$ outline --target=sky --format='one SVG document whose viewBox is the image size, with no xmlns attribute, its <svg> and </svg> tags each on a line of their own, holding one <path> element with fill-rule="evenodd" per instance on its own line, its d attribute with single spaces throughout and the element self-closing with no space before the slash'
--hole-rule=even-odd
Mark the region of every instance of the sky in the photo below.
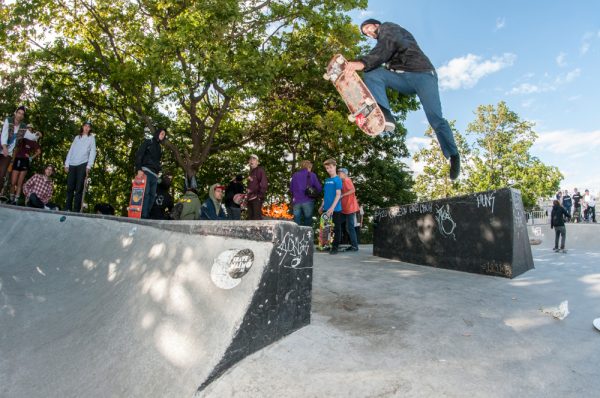
<svg viewBox="0 0 600 398">
<path fill-rule="evenodd" d="M 546 164 L 558 167 L 564 176 L 561 187 L 571 192 L 575 186 L 582 192 L 586 187 L 595 194 L 600 194 L 600 0 L 561 1 L 557 0 L 517 0 L 491 1 L 461 0 L 370 0 L 366 10 L 353 11 L 349 14 L 357 24 L 368 18 L 397 23 L 412 33 L 421 47 L 438 71 L 441 99 L 444 115 L 450 121 L 454 120 L 459 131 L 464 135 L 467 125 L 474 120 L 474 113 L 479 105 L 495 105 L 502 100 L 524 120 L 534 122 L 538 138 L 530 152 Z M 423 135 L 428 125 L 423 110 L 410 113 L 405 123 L 408 132 L 407 145 L 412 154 L 430 141 Z M 423 167 L 408 160 L 409 164 L 417 174 Z"/>
</svg>

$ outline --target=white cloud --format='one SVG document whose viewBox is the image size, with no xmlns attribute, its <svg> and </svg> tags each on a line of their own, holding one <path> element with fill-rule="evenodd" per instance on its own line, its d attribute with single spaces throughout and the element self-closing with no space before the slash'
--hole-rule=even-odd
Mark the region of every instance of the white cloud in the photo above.
<svg viewBox="0 0 600 398">
<path fill-rule="evenodd" d="M 496 19 L 496 26 L 495 30 L 497 31 L 504 28 L 506 24 L 506 21 L 504 17 L 500 17 Z"/>
<path fill-rule="evenodd" d="M 411 137 L 406 140 L 406 145 L 411 154 L 413 155 L 421 149 L 424 148 L 430 148 L 432 141 L 430 138 L 422 137 Z M 408 167 L 412 170 L 415 176 L 422 174 L 426 163 L 422 162 L 415 162 L 412 156 L 410 156 L 406 163 Z"/>
<path fill-rule="evenodd" d="M 596 31 L 598 32 L 587 32 L 583 35 L 582 39 L 582 43 L 580 47 L 580 54 L 583 55 L 587 54 L 591 47 L 592 43 L 595 38 L 600 38 L 600 31 Z"/>
<path fill-rule="evenodd" d="M 534 145 L 538 147 L 538 150 L 558 155 L 574 155 L 586 153 L 595 158 L 595 154 L 600 147 L 600 130 L 588 131 L 564 130 L 558 130 L 538 133 L 539 136 Z"/>
<path fill-rule="evenodd" d="M 368 18 L 372 17 L 375 13 L 374 11 L 366 10 L 362 10 L 361 12 L 360 10 L 359 16 L 362 18 Z"/>
<path fill-rule="evenodd" d="M 522 83 L 514 87 L 505 94 L 510 95 L 526 95 L 549 92 L 557 90 L 561 86 L 572 82 L 581 75 L 581 68 L 576 68 L 564 74 L 559 75 L 553 79 L 547 73 L 543 76 L 543 80 L 538 83 L 532 83 L 528 82 Z"/>
<path fill-rule="evenodd" d="M 566 57 L 567 54 L 563 52 L 561 52 L 556 58 L 556 62 L 559 67 L 565 67 L 567 66 Z"/>
<path fill-rule="evenodd" d="M 511 53 L 506 53 L 501 56 L 495 56 L 487 60 L 480 56 L 472 54 L 450 60 L 447 64 L 438 68 L 438 72 L 440 83 L 440 88 L 443 90 L 447 89 L 454 90 L 462 88 L 468 89 L 473 87 L 477 84 L 479 80 L 487 75 L 497 72 L 505 68 L 513 65 L 516 59 L 516 55 Z"/>
<path fill-rule="evenodd" d="M 534 104 L 535 100 L 530 98 L 522 102 L 521 105 L 524 108 L 529 108 Z"/>
</svg>

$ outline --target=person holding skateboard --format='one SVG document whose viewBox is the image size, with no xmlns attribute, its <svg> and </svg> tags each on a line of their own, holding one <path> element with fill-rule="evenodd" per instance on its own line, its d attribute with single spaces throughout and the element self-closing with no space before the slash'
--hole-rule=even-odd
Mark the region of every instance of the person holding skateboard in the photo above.
<svg viewBox="0 0 600 398">
<path fill-rule="evenodd" d="M 145 139 L 136 152 L 135 168 L 137 171 L 137 178 L 146 177 L 146 183 L 143 201 L 141 218 L 145 219 L 149 218 L 150 211 L 155 200 L 158 181 L 158 176 L 161 170 L 161 161 L 162 153 L 161 144 L 165 139 L 167 131 L 163 128 L 156 128 L 152 139 Z"/>
<path fill-rule="evenodd" d="M 79 133 L 75 138 L 66 157 L 64 164 L 64 168 L 67 173 L 67 187 L 65 211 L 81 212 L 82 199 L 85 182 L 94 163 L 96 155 L 96 143 L 92 129 L 92 125 L 90 121 L 86 121 L 81 127 Z"/>
<path fill-rule="evenodd" d="M 323 188 L 324 196 L 323 201 L 319 209 L 319 213 L 325 212 L 333 220 L 334 226 L 334 239 L 330 250 L 330 254 L 334 255 L 338 253 L 338 249 L 341 239 L 342 209 L 340 198 L 341 198 L 342 182 L 341 178 L 337 175 L 336 170 L 337 162 L 333 159 L 329 159 L 324 162 L 325 168 L 329 177 L 324 182 Z"/>
<path fill-rule="evenodd" d="M 436 135 L 442 151 L 445 157 L 450 159 L 450 179 L 456 179 L 460 172 L 460 158 L 453 134 L 447 120 L 443 117 L 439 93 L 437 74 L 433 65 L 420 48 L 412 34 L 397 24 L 389 22 L 382 23 L 375 19 L 367 19 L 360 26 L 361 33 L 369 37 L 377 40 L 377 44 L 369 53 L 358 60 L 348 63 L 347 69 L 351 71 L 364 71 L 363 80 L 373 95 L 386 118 L 385 131 L 393 132 L 395 128 L 395 120 L 391 112 L 386 90 L 390 88 L 402 94 L 417 94 L 429 122 Z"/>
<path fill-rule="evenodd" d="M 14 158 L 11 177 L 10 200 L 11 204 L 16 205 L 19 203 L 23 184 L 28 171 L 34 158 L 40 155 L 41 151 L 41 147 L 37 141 L 44 135 L 38 131 L 32 131 L 32 126 L 27 124 L 27 130 L 22 139 L 14 151 Z"/>
</svg>

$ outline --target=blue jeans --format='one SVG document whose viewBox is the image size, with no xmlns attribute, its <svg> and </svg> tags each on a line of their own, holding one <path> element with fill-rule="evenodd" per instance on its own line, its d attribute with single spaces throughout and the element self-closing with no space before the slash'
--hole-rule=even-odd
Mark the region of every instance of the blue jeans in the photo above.
<svg viewBox="0 0 600 398">
<path fill-rule="evenodd" d="M 356 231 L 355 224 L 356 217 L 355 213 L 350 213 L 352 214 L 343 214 L 344 218 L 345 216 L 346 227 L 350 242 L 352 247 L 358 248 L 358 244 Z"/>
<path fill-rule="evenodd" d="M 142 211 L 142 218 L 145 219 L 149 218 L 149 214 L 152 207 L 156 198 L 157 185 L 158 179 L 157 177 L 145 171 L 146 179 L 146 184 L 143 202 Z"/>
<path fill-rule="evenodd" d="M 458 154 L 458 152 L 452 131 L 449 124 L 442 114 L 442 109 L 440 100 L 437 75 L 435 71 L 425 72 L 412 72 L 396 73 L 383 68 L 378 68 L 371 71 L 364 73 L 363 80 L 380 106 L 390 109 L 390 105 L 386 92 L 386 88 L 390 88 L 402 94 L 408 95 L 413 94 L 417 94 L 430 125 L 435 132 L 442 151 L 446 158 Z"/>
<path fill-rule="evenodd" d="M 294 205 L 293 207 L 294 223 L 295 221 L 298 225 L 312 227 L 313 219 L 312 220 L 314 209 L 314 202 L 312 201 Z"/>
</svg>

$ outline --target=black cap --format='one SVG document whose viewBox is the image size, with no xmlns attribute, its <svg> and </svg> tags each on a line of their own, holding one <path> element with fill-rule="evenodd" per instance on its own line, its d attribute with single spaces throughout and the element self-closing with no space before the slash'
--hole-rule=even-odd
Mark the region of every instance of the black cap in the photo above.
<svg viewBox="0 0 600 398">
<path fill-rule="evenodd" d="M 372 24 L 376 24 L 381 25 L 381 23 L 379 20 L 370 18 L 366 20 L 361 23 L 360 28 L 361 34 L 365 35 L 364 34 L 363 32 L 363 28 L 365 25 Z"/>
<path fill-rule="evenodd" d="M 236 174 L 235 180 L 239 182 L 244 180 L 244 178 L 242 174 L 238 174 L 237 176 Z"/>
</svg>

